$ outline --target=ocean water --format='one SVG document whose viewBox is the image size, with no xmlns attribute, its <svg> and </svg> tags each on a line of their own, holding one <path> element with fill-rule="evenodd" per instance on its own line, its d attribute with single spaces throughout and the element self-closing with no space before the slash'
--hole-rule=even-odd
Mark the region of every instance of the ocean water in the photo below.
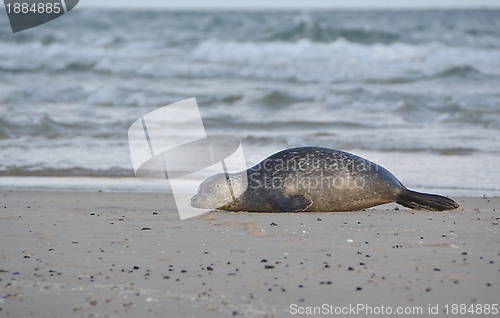
<svg viewBox="0 0 500 318">
<path fill-rule="evenodd" d="M 75 10 L 70 14 L 34 29 L 12 34 L 5 15 L 0 16 L 0 187 L 77 188 L 83 184 L 103 188 L 103 182 L 91 182 L 94 176 L 109 180 L 108 189 L 145 190 L 134 178 L 113 179 L 119 177 L 134 177 L 126 135 L 130 125 L 143 115 L 165 105 L 196 96 L 207 132 L 215 134 L 231 134 L 240 137 L 249 166 L 281 149 L 298 146 L 321 146 L 353 152 L 385 166 L 410 188 L 429 189 L 445 194 L 500 195 L 500 11 L 378 11 L 196 12 Z"/>
</svg>

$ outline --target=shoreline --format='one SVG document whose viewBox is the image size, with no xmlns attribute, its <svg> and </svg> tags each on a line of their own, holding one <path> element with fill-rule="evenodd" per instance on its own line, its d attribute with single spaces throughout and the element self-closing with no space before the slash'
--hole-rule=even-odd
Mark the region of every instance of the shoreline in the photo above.
<svg viewBox="0 0 500 318">
<path fill-rule="evenodd" d="M 391 203 L 357 212 L 337 213 L 252 213 L 212 212 L 180 222 L 171 197 L 156 193 L 127 193 L 0 190 L 3 246 L 0 257 L 0 314 L 10 316 L 76 317 L 101 316 L 161 316 L 167 311 L 174 316 L 213 317 L 228 316 L 255 317 L 283 317 L 294 316 L 292 308 L 321 307 L 324 303 L 338 308 L 362 304 L 378 307 L 421 307 L 423 317 L 430 316 L 428 308 L 438 306 L 441 314 L 446 304 L 482 305 L 498 303 L 500 262 L 498 224 L 500 213 L 500 198 L 454 197 L 462 206 L 457 210 L 449 212 L 414 211 Z M 370 316 L 363 312 L 357 312 L 361 316 Z"/>
<path fill-rule="evenodd" d="M 171 193 L 171 189 L 167 181 L 159 182 L 148 182 L 142 181 L 135 177 L 73 177 L 61 176 L 56 177 L 52 176 L 42 177 L 14 176 L 0 176 L 0 191 L 16 190 L 17 191 L 44 191 L 51 192 L 55 191 L 72 192 L 92 192 L 99 191 L 123 193 Z M 496 189 L 451 188 L 421 187 L 408 186 L 408 188 L 415 191 L 439 194 L 447 196 L 472 197 L 500 197 L 500 190 Z M 194 183 L 187 181 L 185 186 L 192 188 Z"/>
</svg>

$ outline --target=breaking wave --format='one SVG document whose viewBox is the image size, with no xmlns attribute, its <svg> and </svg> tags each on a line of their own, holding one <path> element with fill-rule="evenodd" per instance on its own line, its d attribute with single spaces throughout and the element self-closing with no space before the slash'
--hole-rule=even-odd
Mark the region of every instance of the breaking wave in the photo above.
<svg viewBox="0 0 500 318">
<path fill-rule="evenodd" d="M 227 75 L 244 77 L 268 78 L 306 82 L 374 81 L 393 81 L 398 82 L 411 81 L 436 77 L 452 77 L 468 75 L 471 73 L 490 76 L 500 76 L 500 51 L 495 49 L 481 49 L 461 47 L 451 47 L 441 43 L 410 44 L 397 42 L 390 44 L 379 44 L 367 45 L 351 42 L 342 37 L 330 43 L 318 43 L 305 39 L 294 42 L 241 42 L 212 39 L 204 41 L 194 49 L 191 56 L 196 61 L 218 63 L 220 68 L 225 69 Z"/>
</svg>

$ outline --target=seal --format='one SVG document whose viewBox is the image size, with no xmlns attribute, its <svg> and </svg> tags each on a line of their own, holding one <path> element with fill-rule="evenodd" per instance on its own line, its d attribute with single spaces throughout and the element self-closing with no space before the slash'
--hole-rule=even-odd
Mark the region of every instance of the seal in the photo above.
<svg viewBox="0 0 500 318">
<path fill-rule="evenodd" d="M 316 147 L 302 147 L 283 150 L 270 156 L 247 170 L 235 173 L 222 173 L 213 175 L 201 183 L 196 194 L 191 198 L 191 205 L 196 208 L 224 210 L 230 211 L 267 212 L 331 212 L 354 211 L 369 208 L 377 205 L 394 202 L 409 208 L 439 211 L 456 209 L 460 206 L 453 200 L 443 196 L 418 192 L 407 189 L 395 176 L 383 167 L 356 155 L 342 151 Z M 242 194 L 235 198 L 234 193 Z"/>
</svg>

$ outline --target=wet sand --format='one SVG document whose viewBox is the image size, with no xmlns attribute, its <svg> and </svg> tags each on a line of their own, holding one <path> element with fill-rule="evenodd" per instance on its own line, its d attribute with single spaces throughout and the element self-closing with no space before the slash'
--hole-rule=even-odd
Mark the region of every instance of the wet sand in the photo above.
<svg viewBox="0 0 500 318">
<path fill-rule="evenodd" d="M 500 198 L 453 198 L 463 206 L 454 212 L 430 212 L 414 211 L 392 204 L 353 213 L 319 213 L 273 214 L 213 212 L 180 222 L 170 196 L 164 194 L 8 191 L 2 190 L 0 194 L 2 248 L 0 252 L 0 317 L 209 317 L 231 316 L 254 317 L 288 317 L 300 312 L 316 311 L 316 316 L 335 316 L 335 311 L 348 311 L 350 316 L 365 316 L 371 312 L 406 310 L 409 316 L 451 316 L 454 304 L 474 309 L 500 303 L 500 236 L 498 224 L 500 215 Z M 486 314 L 470 314 L 453 316 L 495 317 L 494 313 Z"/>
</svg>

